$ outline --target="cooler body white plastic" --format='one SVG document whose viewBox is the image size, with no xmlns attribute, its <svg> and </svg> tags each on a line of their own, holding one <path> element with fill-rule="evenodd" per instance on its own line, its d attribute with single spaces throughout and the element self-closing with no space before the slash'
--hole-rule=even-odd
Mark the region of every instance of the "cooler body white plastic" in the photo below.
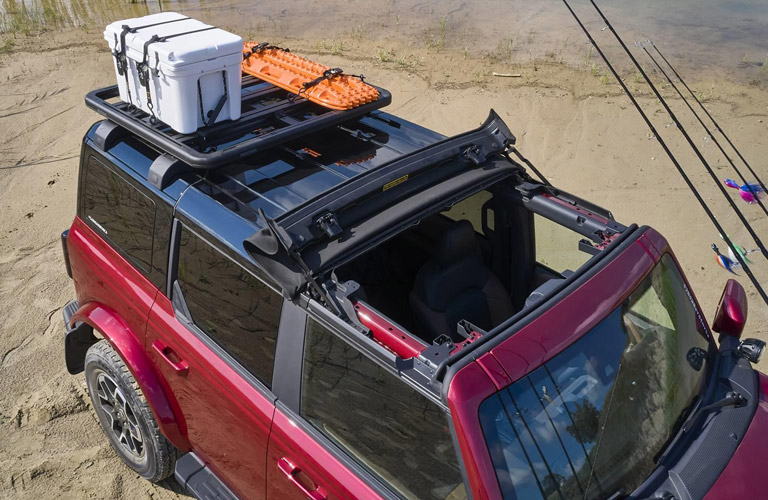
<svg viewBox="0 0 768 500">
<path fill-rule="evenodd" d="M 122 51 L 121 38 L 125 25 L 133 29 L 125 33 L 125 50 L 127 69 L 124 75 L 119 75 L 117 57 L 113 61 L 121 100 L 134 105 L 181 133 L 191 133 L 203 126 L 229 119 L 234 120 L 240 118 L 241 85 L 242 39 L 238 36 L 176 13 L 163 13 L 143 17 L 118 21 L 107 26 L 104 35 L 113 53 Z M 147 45 L 146 64 L 148 68 L 147 86 L 140 85 L 139 66 L 144 60 L 144 45 L 151 40 L 154 34 L 160 39 Z M 226 95 L 221 111 L 211 120 L 215 108 Z"/>
</svg>

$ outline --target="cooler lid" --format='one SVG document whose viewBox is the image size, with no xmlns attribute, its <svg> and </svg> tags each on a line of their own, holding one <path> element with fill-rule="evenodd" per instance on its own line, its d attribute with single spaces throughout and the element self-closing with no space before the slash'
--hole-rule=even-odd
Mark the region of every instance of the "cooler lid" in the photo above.
<svg viewBox="0 0 768 500">
<path fill-rule="evenodd" d="M 242 53 L 242 38 L 236 35 L 177 13 L 168 12 L 114 22 L 106 27 L 104 35 L 111 49 L 119 48 L 123 26 L 129 26 L 136 31 L 125 34 L 126 52 L 129 58 L 138 61 L 142 60 L 144 45 L 155 35 L 166 40 L 153 42 L 148 47 L 148 58 L 154 63 L 156 55 L 161 64 L 165 64 L 173 67 L 186 65 L 224 56 Z"/>
</svg>

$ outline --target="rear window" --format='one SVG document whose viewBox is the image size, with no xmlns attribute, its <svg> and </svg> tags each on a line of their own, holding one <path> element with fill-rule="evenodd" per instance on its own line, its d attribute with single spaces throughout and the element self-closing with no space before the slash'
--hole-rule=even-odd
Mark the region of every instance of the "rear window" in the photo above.
<svg viewBox="0 0 768 500">
<path fill-rule="evenodd" d="M 132 262 L 147 274 L 151 269 L 156 207 L 153 201 L 124 179 L 92 156 L 88 159 L 83 184 L 83 218 L 87 224 L 111 243 L 113 247 L 125 254 Z"/>
</svg>

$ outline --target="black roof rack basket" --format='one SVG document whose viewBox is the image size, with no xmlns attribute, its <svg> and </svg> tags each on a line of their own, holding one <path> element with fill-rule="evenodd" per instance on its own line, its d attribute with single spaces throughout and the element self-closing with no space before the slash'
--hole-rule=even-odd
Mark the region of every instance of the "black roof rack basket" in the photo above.
<svg viewBox="0 0 768 500">
<path fill-rule="evenodd" d="M 195 168 L 208 169 L 227 164 L 237 159 L 280 144 L 300 136 L 365 115 L 391 103 L 391 93 L 378 87 L 379 96 L 377 100 L 349 110 L 339 111 L 323 107 L 271 84 L 245 74 L 242 80 L 241 101 L 242 111 L 239 120 L 228 120 L 201 128 L 190 134 L 180 134 L 161 122 L 154 122 L 148 114 L 120 100 L 117 85 L 95 90 L 87 94 L 85 99 L 86 105 L 112 122 Z"/>
</svg>

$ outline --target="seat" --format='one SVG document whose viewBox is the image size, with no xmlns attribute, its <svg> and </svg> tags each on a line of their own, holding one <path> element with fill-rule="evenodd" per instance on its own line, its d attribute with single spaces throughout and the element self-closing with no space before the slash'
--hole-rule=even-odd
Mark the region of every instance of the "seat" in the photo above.
<svg viewBox="0 0 768 500">
<path fill-rule="evenodd" d="M 510 296 L 499 280 L 483 262 L 478 252 L 474 229 L 469 221 L 462 220 L 456 222 L 441 235 L 432 258 L 421 267 L 416 276 L 414 287 L 409 297 L 410 305 L 417 320 L 424 331 L 426 340 L 432 340 L 444 333 L 457 341 L 462 339 L 457 332 L 457 322 L 463 319 L 485 330 L 492 328 L 511 316 L 514 310 Z"/>
</svg>

